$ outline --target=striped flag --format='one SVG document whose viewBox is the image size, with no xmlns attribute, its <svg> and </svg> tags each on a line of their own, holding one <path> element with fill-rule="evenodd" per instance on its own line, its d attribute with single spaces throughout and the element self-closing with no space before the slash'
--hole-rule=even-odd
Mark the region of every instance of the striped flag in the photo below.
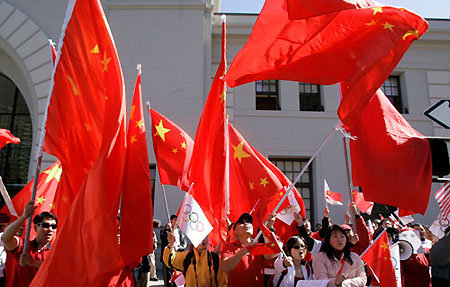
<svg viewBox="0 0 450 287">
<path fill-rule="evenodd" d="M 450 181 L 448 181 L 435 193 L 435 197 L 438 203 L 442 216 L 442 218 L 447 219 L 450 212 Z"/>
</svg>

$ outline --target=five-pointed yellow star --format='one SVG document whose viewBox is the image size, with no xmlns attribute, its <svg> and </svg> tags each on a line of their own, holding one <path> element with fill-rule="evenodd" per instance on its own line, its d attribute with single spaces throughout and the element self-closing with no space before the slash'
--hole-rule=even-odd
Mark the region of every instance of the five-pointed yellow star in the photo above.
<svg viewBox="0 0 450 287">
<path fill-rule="evenodd" d="M 60 165 L 56 164 L 52 169 L 43 171 L 43 173 L 47 174 L 48 175 L 46 178 L 45 183 L 47 183 L 54 179 L 55 179 L 59 182 L 62 171 L 62 169 Z"/>
<path fill-rule="evenodd" d="M 135 124 L 137 128 L 138 126 L 140 130 L 141 128 L 142 130 L 142 128 L 144 124 L 143 119 L 142 119 L 138 121 L 137 120 Z"/>
<path fill-rule="evenodd" d="M 382 243 L 382 246 L 381 246 L 384 250 L 388 250 L 390 248 L 388 243 L 386 242 Z"/>
<path fill-rule="evenodd" d="M 182 142 L 181 144 L 181 148 L 186 149 L 186 142 Z"/>
<path fill-rule="evenodd" d="M 137 141 L 136 135 L 132 135 L 130 138 L 131 144 L 136 143 L 134 142 L 138 142 Z"/>
<path fill-rule="evenodd" d="M 181 131 L 180 133 L 181 137 L 185 138 L 183 137 L 185 137 L 183 133 Z"/>
<path fill-rule="evenodd" d="M 42 205 L 45 200 L 46 200 L 43 195 L 40 197 L 36 198 L 36 203 L 38 203 Z"/>
<path fill-rule="evenodd" d="M 91 128 L 89 124 L 87 123 L 85 123 L 85 127 L 87 132 L 90 132 L 91 130 Z"/>
<path fill-rule="evenodd" d="M 236 146 L 235 147 L 232 143 L 232 147 L 234 151 L 233 159 L 234 157 L 234 159 L 238 158 L 239 162 L 241 163 L 242 158 L 246 158 L 251 157 L 249 154 L 244 151 L 243 152 L 243 147 L 244 141 L 242 141 Z"/>
<path fill-rule="evenodd" d="M 178 149 L 177 148 L 173 148 L 172 152 L 175 154 L 178 153 Z"/>
<path fill-rule="evenodd" d="M 373 14 L 374 15 L 379 12 L 379 13 L 383 13 L 382 8 L 383 7 L 375 7 L 371 9 L 374 11 Z"/>
<path fill-rule="evenodd" d="M 95 46 L 90 52 L 94 54 L 98 54 L 99 53 L 99 49 L 98 44 L 96 45 Z"/>
<path fill-rule="evenodd" d="M 388 30 L 393 31 L 393 27 L 395 27 L 395 26 L 387 22 L 386 21 L 383 25 L 385 30 L 386 29 L 390 29 Z"/>
<path fill-rule="evenodd" d="M 263 185 L 265 188 L 268 183 L 269 185 L 269 180 L 268 182 L 267 177 L 259 179 L 261 180 L 260 185 Z"/>
<path fill-rule="evenodd" d="M 376 25 L 376 21 L 372 19 L 371 22 L 367 23 L 364 24 L 367 26 L 372 26 Z"/>
<path fill-rule="evenodd" d="M 69 199 L 65 194 L 62 198 L 62 201 L 65 203 L 69 203 Z"/>
<path fill-rule="evenodd" d="M 161 119 L 159 123 L 157 126 L 155 126 L 156 131 L 155 136 L 158 136 L 158 134 L 165 143 L 165 134 L 171 130 L 166 128 L 163 125 L 163 123 Z"/>
<path fill-rule="evenodd" d="M 74 81 L 71 77 L 67 76 L 67 78 L 72 88 L 73 93 L 75 96 L 79 95 L 79 92 L 77 87 L 76 86 Z"/>
<path fill-rule="evenodd" d="M 101 60 L 101 62 L 103 65 L 103 72 L 107 72 L 108 70 L 108 64 L 110 63 L 111 59 L 112 58 L 107 58 L 106 53 L 105 51 L 104 53 L 103 60 Z"/>
<path fill-rule="evenodd" d="M 226 91 L 222 91 L 224 92 L 219 96 L 221 98 L 221 102 L 227 101 L 226 100 Z"/>
<path fill-rule="evenodd" d="M 256 184 L 253 182 L 249 182 L 249 184 L 250 190 L 251 190 L 255 189 L 254 185 Z"/>
</svg>

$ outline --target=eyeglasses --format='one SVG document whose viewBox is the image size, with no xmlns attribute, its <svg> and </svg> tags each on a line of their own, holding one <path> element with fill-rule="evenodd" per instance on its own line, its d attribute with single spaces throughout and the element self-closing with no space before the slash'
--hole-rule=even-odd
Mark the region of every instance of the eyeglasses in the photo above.
<svg viewBox="0 0 450 287">
<path fill-rule="evenodd" d="M 53 230 L 54 228 L 54 230 L 57 229 L 57 224 L 51 224 L 47 222 L 43 222 L 45 223 L 38 223 L 37 226 L 41 226 L 46 229 L 50 228 L 51 226 Z"/>
<path fill-rule="evenodd" d="M 304 248 L 298 245 L 294 245 L 292 248 L 297 249 L 299 249 Z"/>
</svg>

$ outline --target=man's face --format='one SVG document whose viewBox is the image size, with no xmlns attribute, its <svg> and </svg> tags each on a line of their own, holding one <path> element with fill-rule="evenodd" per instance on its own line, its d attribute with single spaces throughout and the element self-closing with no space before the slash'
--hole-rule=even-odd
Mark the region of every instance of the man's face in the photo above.
<svg viewBox="0 0 450 287">
<path fill-rule="evenodd" d="M 173 218 L 171 221 L 172 226 L 173 228 L 177 228 L 178 226 L 178 218 Z"/>
<path fill-rule="evenodd" d="M 50 242 L 53 237 L 56 231 L 56 227 L 57 225 L 55 220 L 53 219 L 48 218 L 44 218 L 42 222 L 35 225 L 36 235 L 36 237 L 39 243 Z"/>
<path fill-rule="evenodd" d="M 236 222 L 235 233 L 237 236 L 241 236 L 246 234 L 252 236 L 253 234 L 253 227 L 252 223 L 245 221 Z"/>
</svg>

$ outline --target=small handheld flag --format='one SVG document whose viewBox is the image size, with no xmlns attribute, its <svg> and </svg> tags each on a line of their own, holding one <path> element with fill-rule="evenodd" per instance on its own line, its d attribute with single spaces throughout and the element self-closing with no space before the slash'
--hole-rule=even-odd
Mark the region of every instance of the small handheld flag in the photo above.
<svg viewBox="0 0 450 287">
<path fill-rule="evenodd" d="M 325 179 L 324 180 L 324 191 L 326 202 L 327 204 L 334 205 L 342 205 L 342 194 L 331 191 Z"/>
</svg>

